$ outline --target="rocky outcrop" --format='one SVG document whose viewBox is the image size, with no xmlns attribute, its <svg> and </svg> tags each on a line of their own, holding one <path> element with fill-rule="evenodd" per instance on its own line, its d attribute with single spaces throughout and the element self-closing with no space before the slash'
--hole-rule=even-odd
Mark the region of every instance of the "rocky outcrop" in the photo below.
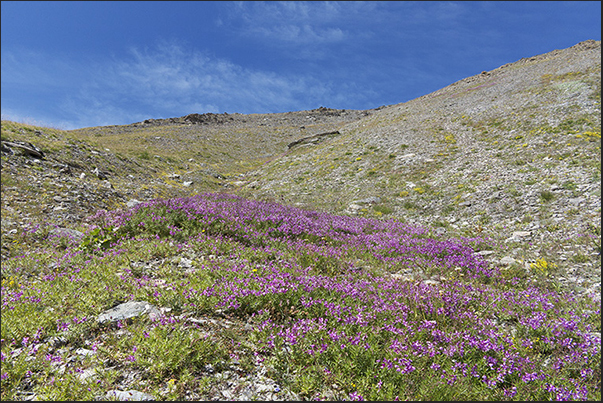
<svg viewBox="0 0 603 403">
<path fill-rule="evenodd" d="M 305 137 L 295 141 L 288 144 L 288 149 L 304 144 L 316 144 L 326 137 L 330 137 L 341 134 L 338 130 L 334 130 L 336 131 L 332 131 L 324 133 L 319 133 L 311 136 Z"/>
<path fill-rule="evenodd" d="M 14 154 L 12 149 L 15 148 L 20 151 L 21 151 L 25 154 L 41 159 L 45 159 L 44 153 L 37 147 L 30 143 L 29 143 L 3 141 L 2 142 L 2 152 L 9 154 Z"/>
<path fill-rule="evenodd" d="M 185 122 L 195 124 L 221 124 L 225 122 L 234 120 L 227 113 L 221 114 L 208 113 L 200 114 L 196 113 L 192 113 L 183 117 L 182 120 Z"/>
</svg>

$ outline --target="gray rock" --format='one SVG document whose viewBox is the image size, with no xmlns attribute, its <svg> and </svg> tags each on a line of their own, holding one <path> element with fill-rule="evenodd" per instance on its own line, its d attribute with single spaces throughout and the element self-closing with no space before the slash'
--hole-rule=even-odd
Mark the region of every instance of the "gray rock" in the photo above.
<svg viewBox="0 0 603 403">
<path fill-rule="evenodd" d="M 391 274 L 391 278 L 405 282 L 409 282 L 414 281 L 414 276 L 406 274 L 393 273 L 395 274 Z"/>
<path fill-rule="evenodd" d="M 147 302 L 141 301 L 140 302 L 134 301 L 129 301 L 121 304 L 100 314 L 98 318 L 98 323 L 114 322 L 142 315 L 147 313 L 152 318 L 160 316 L 161 314 L 160 310 Z"/>
<path fill-rule="evenodd" d="M 516 241 L 516 242 L 520 241 L 525 240 L 531 236 L 531 232 L 529 231 L 517 231 L 513 232 L 511 237 L 506 239 L 505 242 Z"/>
<path fill-rule="evenodd" d="M 139 391 L 133 390 L 122 391 L 118 390 L 109 390 L 106 394 L 106 398 L 111 400 L 128 401 L 145 401 L 156 400 L 154 396 Z"/>
<path fill-rule="evenodd" d="M 507 266 L 514 264 L 517 261 L 513 258 L 508 256 L 506 256 L 501 259 L 500 260 L 500 265 Z"/>
<path fill-rule="evenodd" d="M 102 180 L 106 180 L 107 178 L 106 174 L 98 169 L 99 168 L 95 168 L 92 172 L 94 174 L 100 179 Z"/>
<path fill-rule="evenodd" d="M 490 197 L 490 199 L 497 200 L 503 199 L 504 197 L 504 192 L 502 191 L 495 191 Z"/>
<path fill-rule="evenodd" d="M 134 199 L 130 199 L 126 204 L 127 207 L 130 208 L 131 208 L 137 205 L 138 204 L 142 203 L 141 201 Z"/>
<path fill-rule="evenodd" d="M 356 204 L 374 204 L 382 202 L 380 197 L 369 197 L 364 199 L 354 201 L 351 203 Z"/>
<path fill-rule="evenodd" d="M 101 369 L 95 369 L 87 368 L 89 369 L 85 369 L 81 372 L 77 373 L 77 376 L 79 380 L 83 382 L 87 380 L 97 379 L 99 371 L 100 372 L 102 372 Z"/>
<path fill-rule="evenodd" d="M 79 348 L 75 350 L 75 352 L 76 354 L 84 356 L 88 356 L 95 355 L 96 353 L 95 351 L 83 348 Z"/>
<path fill-rule="evenodd" d="M 494 251 L 490 250 L 483 250 L 475 253 L 476 255 L 485 256 L 490 255 L 494 253 Z"/>
<path fill-rule="evenodd" d="M 48 236 L 51 237 L 57 237 L 61 238 L 66 237 L 74 240 L 79 241 L 84 237 L 83 233 L 79 231 L 67 228 L 57 228 L 50 231 Z"/>
<path fill-rule="evenodd" d="M 193 260 L 182 257 L 181 256 L 178 266 L 186 268 L 188 268 L 192 267 Z"/>
<path fill-rule="evenodd" d="M 64 346 L 68 344 L 68 339 L 62 336 L 56 336 L 48 339 L 47 342 L 52 349 L 56 349 Z"/>
<path fill-rule="evenodd" d="M 424 280 L 422 283 L 429 286 L 435 286 L 440 284 L 440 282 L 436 280 L 428 279 L 429 280 Z"/>
</svg>

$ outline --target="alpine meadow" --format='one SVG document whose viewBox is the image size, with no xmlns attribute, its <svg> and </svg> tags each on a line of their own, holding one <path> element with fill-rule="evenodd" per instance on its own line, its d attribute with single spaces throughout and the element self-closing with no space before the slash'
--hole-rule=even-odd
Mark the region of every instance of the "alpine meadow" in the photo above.
<svg viewBox="0 0 603 403">
<path fill-rule="evenodd" d="M 1 400 L 24 400 L 601 400 L 601 149 L 601 41 L 588 40 L 567 48 L 515 61 L 465 79 L 411 101 L 368 110 L 318 109 L 273 114 L 203 113 L 117 125 L 65 130 L 3 120 L 1 168 Z"/>
</svg>

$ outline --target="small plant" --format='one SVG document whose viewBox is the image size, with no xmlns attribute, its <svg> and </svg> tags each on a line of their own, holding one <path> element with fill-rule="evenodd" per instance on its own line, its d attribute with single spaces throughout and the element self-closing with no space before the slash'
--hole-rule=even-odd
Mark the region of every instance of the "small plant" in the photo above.
<svg viewBox="0 0 603 403">
<path fill-rule="evenodd" d="M 451 214 L 455 209 L 455 207 L 456 206 L 448 204 L 450 205 L 445 206 L 442 211 L 442 214 L 446 215 Z"/>
<path fill-rule="evenodd" d="M 585 263 L 589 261 L 589 257 L 588 256 L 581 253 L 577 253 L 571 257 L 571 261 L 575 263 Z"/>
<path fill-rule="evenodd" d="M 406 209 L 410 210 L 414 210 L 418 208 L 416 204 L 410 201 L 406 201 L 403 203 L 403 207 Z"/>
<path fill-rule="evenodd" d="M 576 135 L 577 138 L 582 138 L 588 141 L 600 141 L 601 139 L 601 133 L 599 132 L 587 131 L 580 134 Z"/>
<path fill-rule="evenodd" d="M 573 182 L 571 181 L 567 181 L 562 184 L 562 187 L 567 190 L 573 190 L 577 189 L 577 185 Z"/>
<path fill-rule="evenodd" d="M 522 194 L 513 186 L 511 186 L 508 190 L 508 192 L 511 196 L 516 197 L 520 196 Z"/>
<path fill-rule="evenodd" d="M 374 205 L 373 208 L 376 212 L 380 212 L 382 214 L 387 215 L 385 214 L 390 214 L 394 211 L 391 207 L 383 205 Z"/>
<path fill-rule="evenodd" d="M 594 235 L 589 237 L 591 238 L 595 249 L 598 253 L 600 256 L 601 248 L 601 227 L 596 225 L 592 223 L 588 223 L 587 226 L 588 230 Z"/>
<path fill-rule="evenodd" d="M 106 228 L 98 227 L 92 230 L 82 241 L 80 245 L 80 249 L 88 251 L 93 252 L 99 249 L 106 249 L 114 242 L 119 238 L 116 236 L 117 228 L 110 226 Z"/>
<path fill-rule="evenodd" d="M 542 258 L 538 258 L 535 263 L 530 263 L 530 267 L 534 272 L 539 273 L 543 275 L 548 277 L 551 272 L 551 270 L 553 270 L 558 267 L 557 266 L 556 264 L 548 262 L 544 259 Z"/>
<path fill-rule="evenodd" d="M 555 197 L 554 195 L 551 191 L 547 191 L 545 190 L 546 191 L 541 191 L 539 197 L 542 202 L 548 202 L 552 201 Z"/>
</svg>

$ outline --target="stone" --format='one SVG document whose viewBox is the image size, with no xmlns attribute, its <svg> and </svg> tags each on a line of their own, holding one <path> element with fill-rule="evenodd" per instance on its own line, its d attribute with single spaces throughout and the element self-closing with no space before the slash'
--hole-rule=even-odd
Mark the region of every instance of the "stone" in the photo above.
<svg viewBox="0 0 603 403">
<path fill-rule="evenodd" d="M 75 352 L 76 354 L 84 356 L 88 356 L 95 355 L 96 353 L 95 351 L 88 349 L 83 348 L 79 348 L 75 350 Z"/>
<path fill-rule="evenodd" d="M 76 241 L 80 241 L 85 235 L 82 232 L 75 230 L 67 228 L 63 228 L 59 227 L 50 231 L 48 235 L 49 238 L 55 237 L 60 238 L 66 237 Z"/>
<path fill-rule="evenodd" d="M 161 313 L 159 309 L 148 303 L 143 301 L 128 301 L 130 302 L 123 303 L 100 314 L 98 318 L 98 323 L 114 322 L 127 319 L 145 314 L 149 314 L 152 319 L 161 315 Z"/>
<path fill-rule="evenodd" d="M 83 382 L 87 380 L 97 379 L 98 375 L 99 369 L 93 369 L 87 368 L 89 369 L 85 369 L 81 372 L 77 373 L 77 376 L 79 380 Z"/>
<path fill-rule="evenodd" d="M 382 202 L 380 197 L 369 197 L 364 199 L 354 201 L 354 202 L 351 203 L 358 205 L 359 204 L 374 204 Z"/>
<path fill-rule="evenodd" d="M 429 279 L 428 280 L 424 280 L 422 283 L 429 286 L 435 286 L 440 284 L 440 281 Z"/>
<path fill-rule="evenodd" d="M 130 208 L 131 208 L 137 205 L 138 204 L 142 203 L 141 201 L 134 199 L 130 199 L 126 204 L 127 207 Z"/>
<path fill-rule="evenodd" d="M 92 172 L 94 174 L 100 179 L 102 180 L 106 180 L 107 178 L 106 174 L 98 169 L 99 168 L 95 168 Z"/>
<path fill-rule="evenodd" d="M 133 401 L 145 401 L 156 400 L 154 396 L 135 390 L 119 391 L 121 390 L 109 390 L 106 394 L 106 399 L 113 399 L 121 401 L 126 401 L 124 400 Z"/>
<path fill-rule="evenodd" d="M 508 256 L 506 256 L 499 260 L 500 265 L 505 266 L 509 266 L 515 263 L 517 261 L 513 258 Z"/>
<path fill-rule="evenodd" d="M 395 273 L 393 274 L 391 274 L 391 278 L 405 282 L 410 282 L 414 280 L 414 277 L 411 275 Z"/>
<path fill-rule="evenodd" d="M 490 250 L 484 250 L 474 253 L 481 256 L 485 256 L 490 255 L 494 253 L 494 251 Z"/>
<path fill-rule="evenodd" d="M 529 231 L 516 231 L 512 233 L 512 236 L 506 239 L 505 242 L 519 242 L 527 239 L 531 236 L 531 232 Z"/>
<path fill-rule="evenodd" d="M 178 266 L 181 267 L 188 268 L 192 267 L 192 265 L 193 261 L 184 257 L 181 257 Z"/>
</svg>

